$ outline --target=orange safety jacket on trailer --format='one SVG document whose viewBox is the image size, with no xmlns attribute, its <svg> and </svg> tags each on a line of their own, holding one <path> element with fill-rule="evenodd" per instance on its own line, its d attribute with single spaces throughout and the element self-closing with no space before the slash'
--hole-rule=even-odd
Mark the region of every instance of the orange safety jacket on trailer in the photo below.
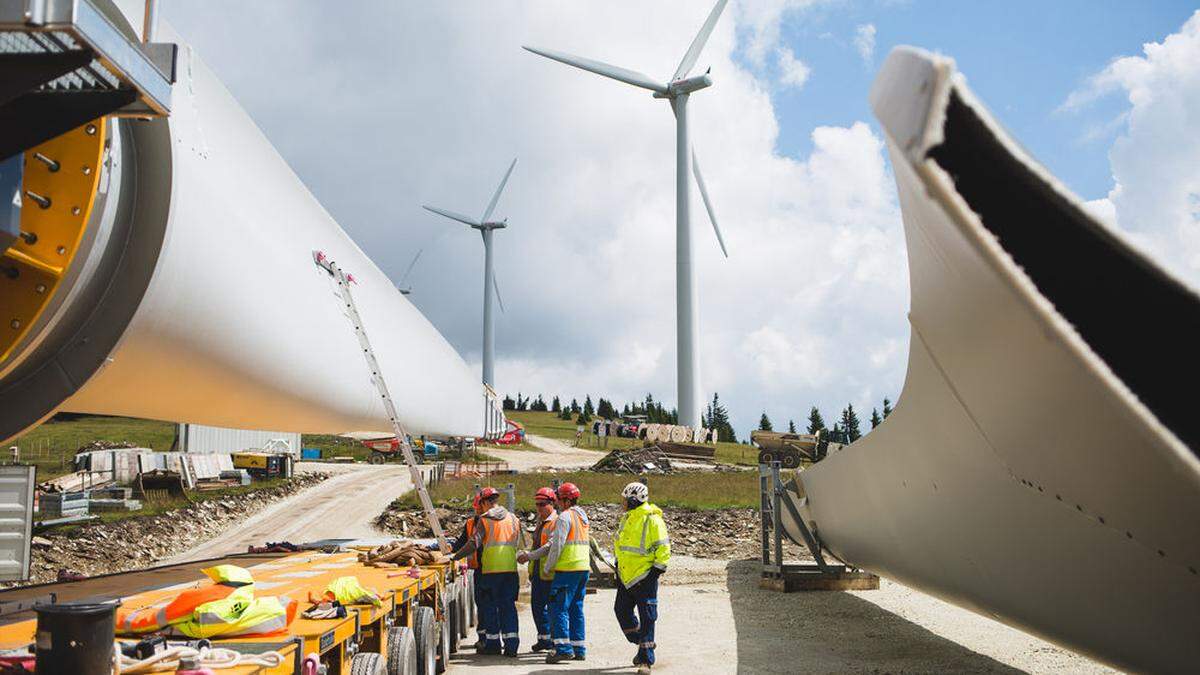
<svg viewBox="0 0 1200 675">
<path fill-rule="evenodd" d="M 249 599 L 253 597 L 253 579 L 249 572 L 243 568 L 232 565 L 220 565 L 200 570 L 213 581 L 212 585 L 183 591 L 167 604 L 133 609 L 119 608 L 116 617 L 116 631 L 120 634 L 139 634 L 160 631 L 171 625 L 190 620 L 196 608 L 207 603 L 225 599 L 236 593 Z"/>
</svg>

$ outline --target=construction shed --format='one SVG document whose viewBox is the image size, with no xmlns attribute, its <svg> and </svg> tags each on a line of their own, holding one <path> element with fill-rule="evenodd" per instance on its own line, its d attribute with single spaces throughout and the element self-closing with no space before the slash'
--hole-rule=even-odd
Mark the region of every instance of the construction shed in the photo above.
<svg viewBox="0 0 1200 675">
<path fill-rule="evenodd" d="M 282 451 L 280 441 L 286 443 L 290 453 L 298 458 L 301 447 L 301 434 L 293 432 L 269 431 L 234 429 L 196 424 L 183 423 L 179 424 L 179 449 L 188 453 L 211 454 L 229 453 L 269 448 L 276 452 Z"/>
</svg>

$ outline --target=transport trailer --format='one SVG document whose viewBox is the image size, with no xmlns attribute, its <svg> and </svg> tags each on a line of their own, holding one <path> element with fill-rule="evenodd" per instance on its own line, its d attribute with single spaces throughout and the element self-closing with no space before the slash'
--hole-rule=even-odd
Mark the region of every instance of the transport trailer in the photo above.
<svg viewBox="0 0 1200 675">
<path fill-rule="evenodd" d="M 269 634 L 209 638 L 212 649 L 228 649 L 248 658 L 274 651 L 281 657 L 277 665 L 241 664 L 224 668 L 207 666 L 221 675 L 248 673 L 297 674 L 315 672 L 331 675 L 430 675 L 443 672 L 474 617 L 470 577 L 458 562 L 415 567 L 372 567 L 358 561 L 362 548 L 351 545 L 288 553 L 250 553 L 65 582 L 36 585 L 0 592 L 0 658 L 6 663 L 20 663 L 23 652 L 36 655 L 36 645 L 45 638 L 38 632 L 34 604 L 120 601 L 123 610 L 162 606 L 183 591 L 212 584 L 200 570 L 225 563 L 245 568 L 253 575 L 256 597 L 284 597 L 299 602 L 295 616 L 286 629 Z M 362 586 L 377 592 L 383 604 L 347 604 L 345 616 L 325 619 L 306 619 L 301 614 L 318 600 L 332 580 L 345 576 L 355 576 Z M 148 656 L 152 634 L 135 637 L 116 636 L 118 643 L 128 646 L 142 642 Z M 159 649 L 183 645 L 197 647 L 196 639 L 169 637 Z"/>
</svg>

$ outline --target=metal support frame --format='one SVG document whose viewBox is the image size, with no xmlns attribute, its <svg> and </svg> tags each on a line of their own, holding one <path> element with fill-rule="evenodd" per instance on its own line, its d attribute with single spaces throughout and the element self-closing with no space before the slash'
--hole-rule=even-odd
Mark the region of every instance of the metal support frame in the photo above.
<svg viewBox="0 0 1200 675">
<path fill-rule="evenodd" d="M 865 590 L 878 588 L 878 577 L 844 564 L 831 564 L 826 562 L 819 536 L 809 529 L 789 496 L 785 494 L 785 488 L 780 478 L 780 462 L 759 465 L 760 492 L 761 586 L 783 591 L 798 590 Z M 783 540 L 786 535 L 780 517 L 785 509 L 793 519 L 815 563 L 784 563 Z"/>
</svg>

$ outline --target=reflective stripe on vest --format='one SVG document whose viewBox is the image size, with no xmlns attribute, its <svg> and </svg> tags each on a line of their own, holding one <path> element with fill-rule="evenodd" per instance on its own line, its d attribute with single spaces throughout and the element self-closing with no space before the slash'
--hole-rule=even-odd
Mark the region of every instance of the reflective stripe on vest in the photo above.
<svg viewBox="0 0 1200 675">
<path fill-rule="evenodd" d="M 539 540 L 535 543 L 536 549 L 546 545 L 554 528 L 556 522 L 559 516 L 557 512 L 553 512 L 543 523 L 540 529 Z M 533 573 L 541 579 L 545 581 L 549 581 L 553 579 L 554 571 L 545 569 L 546 560 L 542 558 L 533 561 L 534 569 Z"/>
<path fill-rule="evenodd" d="M 578 507 L 573 507 L 560 514 L 555 523 L 555 528 L 566 525 L 570 528 L 566 541 L 555 566 L 555 571 L 588 571 L 590 567 L 589 525 L 578 511 Z"/>
<path fill-rule="evenodd" d="M 211 602 L 234 597 L 236 593 L 248 600 L 253 597 L 254 588 L 252 584 L 240 585 L 235 582 L 224 582 L 193 589 L 185 590 L 172 600 L 147 607 L 118 612 L 116 619 L 117 632 L 125 634 L 140 634 L 162 630 L 171 625 L 191 619 L 196 608 Z"/>
<path fill-rule="evenodd" d="M 490 518 L 481 518 L 481 524 L 484 528 L 481 561 L 481 568 L 483 573 L 515 572 L 517 568 L 516 555 L 519 533 L 519 523 L 513 514 L 508 512 L 503 520 L 497 520 Z"/>
<path fill-rule="evenodd" d="M 285 630 L 296 614 L 297 603 L 286 596 L 255 598 L 247 603 L 239 599 L 233 601 L 229 599 L 212 602 L 197 608 L 191 620 L 171 626 L 172 633 L 195 638 L 226 637 L 270 634 Z"/>
</svg>

